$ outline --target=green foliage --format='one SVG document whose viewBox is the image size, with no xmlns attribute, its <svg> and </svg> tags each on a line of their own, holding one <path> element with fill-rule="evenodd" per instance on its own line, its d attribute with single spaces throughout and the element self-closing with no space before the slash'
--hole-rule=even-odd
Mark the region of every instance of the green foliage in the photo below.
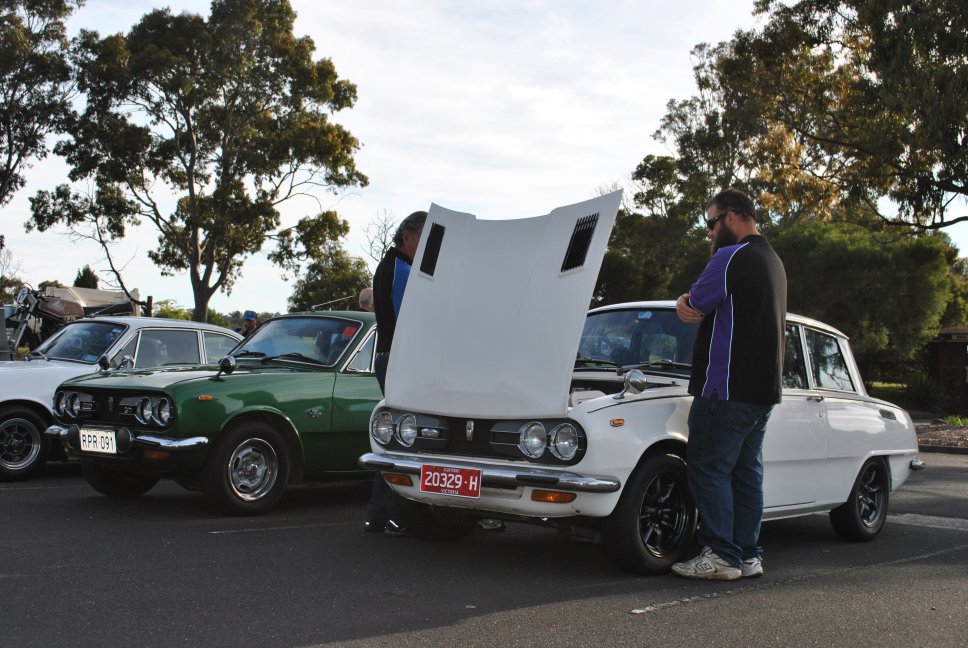
<svg viewBox="0 0 968 648">
<path fill-rule="evenodd" d="M 355 310 L 358 306 L 358 294 L 364 288 L 371 285 L 371 274 L 364 260 L 350 255 L 337 243 L 330 243 L 322 248 L 319 259 L 310 263 L 304 276 L 297 281 L 293 293 L 289 299 L 289 312 L 310 310 L 313 306 L 348 298 L 321 308 Z"/>
<path fill-rule="evenodd" d="M 172 299 L 162 299 L 154 302 L 152 313 L 152 317 L 185 320 L 192 320 L 192 315 L 189 310 L 181 307 Z"/>
<path fill-rule="evenodd" d="M 86 265 L 78 271 L 72 286 L 86 288 L 97 289 L 99 284 L 99 279 L 97 275 L 89 265 Z"/>
<path fill-rule="evenodd" d="M 850 336 L 853 350 L 861 365 L 880 358 L 893 361 L 910 360 L 921 345 L 936 335 L 949 295 L 949 280 L 944 243 L 936 237 L 926 236 L 888 241 L 867 229 L 856 225 L 815 222 L 799 222 L 777 228 L 770 240 L 784 262 L 788 278 L 788 307 L 790 311 L 817 318 L 842 330 Z"/>
<path fill-rule="evenodd" d="M 67 287 L 59 281 L 55 280 L 42 280 L 38 285 L 37 291 L 43 292 L 49 287 L 62 288 Z"/>
<path fill-rule="evenodd" d="M 907 380 L 905 393 L 911 408 L 932 412 L 938 412 L 943 410 L 946 404 L 946 399 L 940 385 L 927 374 L 919 372 L 914 374 Z"/>
<path fill-rule="evenodd" d="M 320 248 L 348 232 L 348 223 L 331 210 L 302 217 L 292 227 L 283 227 L 278 205 L 296 196 L 368 183 L 352 158 L 360 143 L 346 130 L 330 120 L 332 115 L 355 104 L 356 87 L 338 76 L 330 59 L 313 60 L 314 42 L 292 35 L 295 15 L 287 0 L 214 0 L 209 19 L 188 12 L 173 16 L 167 9 L 151 11 L 125 35 L 100 36 L 95 32 L 81 32 L 72 55 L 87 105 L 71 128 L 71 139 L 54 147 L 71 165 L 70 180 L 94 182 L 92 195 L 79 194 L 66 184 L 33 197 L 31 226 L 43 231 L 58 224 L 84 231 L 103 245 L 125 236 L 128 227 L 147 221 L 158 230 L 158 244 L 148 255 L 165 276 L 185 272 L 192 284 L 197 320 L 217 290 L 229 292 L 247 257 L 274 243 L 268 258 L 290 272 L 297 272 L 302 262 L 315 258 Z M 168 214 L 158 201 L 172 193 L 182 197 Z"/>
<path fill-rule="evenodd" d="M 968 427 L 968 417 L 957 415 L 949 415 L 944 418 L 945 423 L 955 426 Z"/>
<path fill-rule="evenodd" d="M 61 132 L 70 113 L 71 77 L 67 57 L 67 42 L 64 22 L 76 8 L 83 4 L 82 0 L 6 0 L 0 7 L 0 206 L 5 205 L 25 182 L 24 173 L 32 161 L 47 156 L 47 135 Z"/>
</svg>

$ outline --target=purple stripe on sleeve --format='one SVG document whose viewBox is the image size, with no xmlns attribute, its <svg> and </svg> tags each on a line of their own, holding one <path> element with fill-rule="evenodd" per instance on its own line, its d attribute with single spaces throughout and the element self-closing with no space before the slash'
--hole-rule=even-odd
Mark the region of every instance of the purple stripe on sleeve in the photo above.
<svg viewBox="0 0 968 648">
<path fill-rule="evenodd" d="M 728 292 L 726 282 L 727 270 L 734 255 L 748 244 L 744 243 L 740 245 L 724 247 L 716 252 L 689 291 L 689 305 L 704 315 L 708 315 L 727 298 Z"/>
<path fill-rule="evenodd" d="M 732 296 L 716 308 L 706 374 L 706 380 L 702 390 L 702 395 L 710 399 L 715 392 L 721 401 L 729 399 L 729 378 L 731 351 L 733 339 L 734 314 Z"/>
</svg>

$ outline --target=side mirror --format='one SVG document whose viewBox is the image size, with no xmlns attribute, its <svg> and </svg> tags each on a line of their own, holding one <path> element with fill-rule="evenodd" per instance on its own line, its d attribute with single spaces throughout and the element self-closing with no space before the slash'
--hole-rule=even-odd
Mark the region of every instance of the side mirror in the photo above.
<svg viewBox="0 0 968 648">
<path fill-rule="evenodd" d="M 106 355 L 103 355 L 98 358 L 97 363 L 99 367 L 101 372 L 105 372 L 109 370 L 110 364 L 108 359 Z"/>
<path fill-rule="evenodd" d="M 625 377 L 623 391 L 613 397 L 617 400 L 625 399 L 626 394 L 636 395 L 640 394 L 648 388 L 648 382 L 646 376 L 641 370 L 633 369 L 627 373 Z"/>
<path fill-rule="evenodd" d="M 236 369 L 237 363 L 236 358 L 230 354 L 220 359 L 218 366 L 219 366 L 219 372 L 210 380 L 218 380 L 222 374 L 230 375 Z"/>
</svg>

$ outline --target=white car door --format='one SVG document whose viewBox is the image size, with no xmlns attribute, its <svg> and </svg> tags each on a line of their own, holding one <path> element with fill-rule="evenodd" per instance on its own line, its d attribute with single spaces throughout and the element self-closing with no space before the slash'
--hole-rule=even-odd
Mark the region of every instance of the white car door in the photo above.
<svg viewBox="0 0 968 648">
<path fill-rule="evenodd" d="M 827 468 L 828 442 L 827 403 L 824 394 L 809 381 L 801 325 L 788 322 L 786 330 L 782 402 L 774 408 L 767 430 L 763 446 L 765 516 L 782 515 L 787 508 L 802 508 L 824 499 L 824 481 Z"/>
</svg>

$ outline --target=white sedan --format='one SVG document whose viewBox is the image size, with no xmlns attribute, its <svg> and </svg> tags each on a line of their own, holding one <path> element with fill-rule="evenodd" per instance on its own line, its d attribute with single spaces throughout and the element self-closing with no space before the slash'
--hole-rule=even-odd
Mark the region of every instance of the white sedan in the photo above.
<svg viewBox="0 0 968 648">
<path fill-rule="evenodd" d="M 51 411 L 53 394 L 59 384 L 72 377 L 119 368 L 128 356 L 135 370 L 155 366 L 215 364 L 242 339 L 239 334 L 219 326 L 181 320 L 135 317 L 92 317 L 68 323 L 32 352 L 24 362 L 0 361 L 0 479 L 20 479 L 40 468 L 50 457 L 63 458 L 63 452 L 44 432 L 53 421 Z"/>
<path fill-rule="evenodd" d="M 636 573 L 662 573 L 691 549 L 698 517 L 686 481 L 689 396 L 687 390 L 695 327 L 679 321 L 672 301 L 618 304 L 585 312 L 611 225 L 604 197 L 515 225 L 516 221 L 484 221 L 432 207 L 398 321 L 388 374 L 386 396 L 371 417 L 371 452 L 361 457 L 361 465 L 379 470 L 401 498 L 400 515 L 411 534 L 428 539 L 458 539 L 482 517 L 552 524 L 569 533 L 603 541 L 620 565 Z M 811 318 L 787 316 L 783 403 L 775 408 L 765 438 L 765 520 L 829 511 L 834 530 L 847 540 L 873 540 L 885 523 L 890 495 L 920 465 L 913 423 L 905 410 L 867 395 L 845 334 Z M 475 257 L 475 251 L 492 252 L 496 240 L 524 243 L 523 251 L 511 249 L 497 270 Z M 581 251 L 575 252 L 576 232 L 585 228 Z M 589 233 L 588 215 L 597 217 Z"/>
</svg>

